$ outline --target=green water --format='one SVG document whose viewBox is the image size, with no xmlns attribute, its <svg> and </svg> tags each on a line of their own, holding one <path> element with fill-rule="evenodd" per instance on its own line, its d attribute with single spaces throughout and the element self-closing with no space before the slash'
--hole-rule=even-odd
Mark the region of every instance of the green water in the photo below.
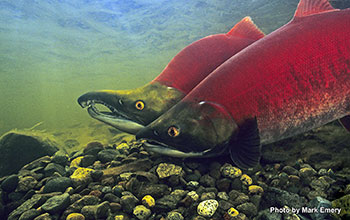
<svg viewBox="0 0 350 220">
<path fill-rule="evenodd" d="M 184 47 L 194 41 L 211 34 L 227 32 L 237 22 L 248 14 L 264 32 L 268 33 L 288 22 L 294 13 L 298 0 L 179 0 L 175 1 L 151 0 L 132 1 L 124 0 L 115 1 L 107 0 L 99 1 L 79 0 L 75 1 L 61 0 L 39 1 L 41 0 L 0 1 L 0 92 L 1 96 L 0 115 L 0 134 L 14 128 L 28 128 L 39 122 L 43 122 L 43 128 L 54 129 L 69 127 L 81 123 L 86 123 L 92 120 L 85 111 L 77 104 L 76 99 L 85 92 L 100 89 L 131 89 L 145 84 L 157 76 L 171 59 Z"/>
</svg>

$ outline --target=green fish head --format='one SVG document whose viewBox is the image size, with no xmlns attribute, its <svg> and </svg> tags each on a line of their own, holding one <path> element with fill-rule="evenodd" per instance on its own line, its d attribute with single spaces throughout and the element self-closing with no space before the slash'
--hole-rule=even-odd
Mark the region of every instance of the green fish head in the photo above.
<svg viewBox="0 0 350 220">
<path fill-rule="evenodd" d="M 137 89 L 129 90 L 104 90 L 89 92 L 79 97 L 78 102 L 83 108 L 88 107 L 88 112 L 91 117 L 110 125 L 122 131 L 134 134 L 154 120 L 183 98 L 185 94 L 174 88 L 168 87 L 157 82 L 153 82 Z M 106 112 L 98 110 L 97 105 L 102 105 L 110 110 Z"/>
<path fill-rule="evenodd" d="M 210 102 L 201 101 L 197 103 L 187 102 L 181 102 L 172 108 L 150 124 L 142 129 L 136 134 L 136 138 L 142 140 L 145 148 L 151 151 L 170 156 L 179 157 L 207 157 L 222 154 L 226 149 L 227 144 L 233 136 L 237 133 L 238 129 L 237 125 L 233 120 L 231 116 L 223 106 Z"/>
</svg>

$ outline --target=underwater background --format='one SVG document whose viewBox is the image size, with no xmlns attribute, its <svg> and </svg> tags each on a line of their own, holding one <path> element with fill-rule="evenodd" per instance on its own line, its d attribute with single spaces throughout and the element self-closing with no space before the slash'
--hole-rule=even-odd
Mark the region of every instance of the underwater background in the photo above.
<svg viewBox="0 0 350 220">
<path fill-rule="evenodd" d="M 11 1 L 0 1 L 0 92 L 1 96 L 0 115 L 0 135 L 13 128 L 27 128 L 43 121 L 41 128 L 54 130 L 92 121 L 85 110 L 81 109 L 76 100 L 79 96 L 88 91 L 103 89 L 132 89 L 148 83 L 160 73 L 167 64 L 182 48 L 195 41 L 208 35 L 227 32 L 241 19 L 246 16 L 251 16 L 254 22 L 266 33 L 271 32 L 289 21 L 293 16 L 298 0 L 199 0 L 193 1 L 179 0 L 175 1 L 167 0 L 104 0 L 100 1 L 84 0 L 55 0 L 45 1 L 27 0 Z"/>
</svg>

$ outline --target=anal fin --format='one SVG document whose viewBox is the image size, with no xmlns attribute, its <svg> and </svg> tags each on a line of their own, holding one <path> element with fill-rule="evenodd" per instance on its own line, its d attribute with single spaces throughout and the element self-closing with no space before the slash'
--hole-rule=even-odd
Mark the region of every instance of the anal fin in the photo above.
<svg viewBox="0 0 350 220">
<path fill-rule="evenodd" d="M 240 168 L 245 169 L 257 166 L 259 163 L 261 155 L 261 147 L 258 127 L 256 118 L 248 120 L 241 126 L 236 140 L 231 143 L 229 147 L 229 150 L 232 161 Z"/>
<path fill-rule="evenodd" d="M 348 116 L 344 116 L 344 117 L 339 119 L 339 121 L 346 130 L 350 132 L 350 115 L 346 115 Z"/>
</svg>

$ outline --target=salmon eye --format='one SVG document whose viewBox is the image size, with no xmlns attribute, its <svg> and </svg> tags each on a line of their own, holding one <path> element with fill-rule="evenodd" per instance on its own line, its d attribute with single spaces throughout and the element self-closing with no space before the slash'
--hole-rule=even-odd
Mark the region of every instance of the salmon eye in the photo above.
<svg viewBox="0 0 350 220">
<path fill-rule="evenodd" d="M 142 101 L 137 101 L 135 104 L 136 109 L 139 110 L 143 110 L 145 106 L 144 102 Z"/>
<path fill-rule="evenodd" d="M 171 137 L 175 137 L 179 135 L 180 134 L 180 130 L 174 126 L 170 126 L 172 127 L 169 127 L 168 131 L 168 135 Z"/>
</svg>

